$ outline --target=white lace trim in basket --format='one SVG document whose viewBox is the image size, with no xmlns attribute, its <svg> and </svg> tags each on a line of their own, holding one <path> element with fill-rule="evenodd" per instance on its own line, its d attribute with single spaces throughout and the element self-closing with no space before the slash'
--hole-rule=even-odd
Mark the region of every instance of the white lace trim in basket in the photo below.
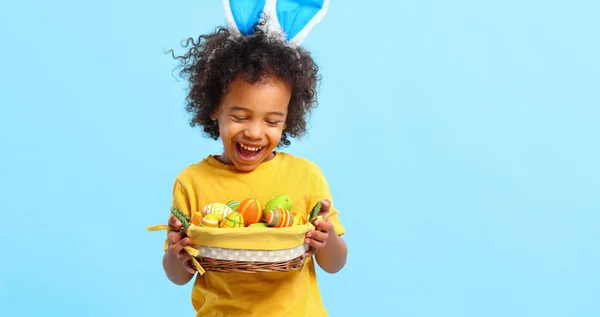
<svg viewBox="0 0 600 317">
<path fill-rule="evenodd" d="M 222 260 L 253 262 L 279 262 L 288 261 L 300 256 L 308 250 L 308 244 L 304 244 L 294 248 L 279 250 L 253 250 L 231 249 L 203 246 L 197 245 L 191 246 L 200 251 L 198 256 Z"/>
</svg>

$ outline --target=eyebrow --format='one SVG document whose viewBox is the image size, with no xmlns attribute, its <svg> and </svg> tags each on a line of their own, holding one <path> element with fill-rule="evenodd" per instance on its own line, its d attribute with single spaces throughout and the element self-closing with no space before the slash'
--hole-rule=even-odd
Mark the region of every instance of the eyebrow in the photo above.
<svg viewBox="0 0 600 317">
<path fill-rule="evenodd" d="M 250 112 L 250 110 L 246 108 L 238 106 L 234 106 L 229 109 L 232 111 L 243 111 Z M 268 114 L 275 115 L 283 117 L 285 117 L 285 114 L 281 112 L 275 111 L 271 111 L 273 112 L 268 112 Z"/>
</svg>

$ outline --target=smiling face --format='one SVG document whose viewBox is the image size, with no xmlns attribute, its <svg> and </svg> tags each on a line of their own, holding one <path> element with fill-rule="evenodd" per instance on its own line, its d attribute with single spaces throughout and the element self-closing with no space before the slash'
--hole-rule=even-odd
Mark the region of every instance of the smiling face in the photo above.
<svg viewBox="0 0 600 317">
<path fill-rule="evenodd" d="M 223 96 L 217 110 L 210 118 L 219 122 L 219 133 L 225 150 L 219 159 L 224 163 L 234 165 L 239 171 L 250 171 L 256 168 L 260 163 L 273 158 L 275 149 L 279 143 L 284 129 L 291 95 L 291 88 L 282 81 L 272 77 L 253 84 L 239 78 L 235 80 L 230 84 L 228 93 Z"/>
</svg>

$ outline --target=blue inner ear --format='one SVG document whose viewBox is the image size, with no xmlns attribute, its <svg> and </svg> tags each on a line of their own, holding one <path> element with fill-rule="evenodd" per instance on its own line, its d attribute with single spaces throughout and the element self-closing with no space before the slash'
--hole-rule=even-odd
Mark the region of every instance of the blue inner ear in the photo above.
<svg viewBox="0 0 600 317">
<path fill-rule="evenodd" d="M 254 34 L 254 26 L 259 22 L 263 12 L 265 6 L 266 0 L 247 1 L 241 0 L 236 1 L 232 0 L 229 1 L 232 15 L 239 30 L 243 35 L 250 35 Z"/>
<path fill-rule="evenodd" d="M 276 6 L 276 10 L 279 24 L 287 36 L 286 40 L 288 41 L 295 37 L 311 20 L 322 8 L 324 0 L 278 0 Z"/>
</svg>

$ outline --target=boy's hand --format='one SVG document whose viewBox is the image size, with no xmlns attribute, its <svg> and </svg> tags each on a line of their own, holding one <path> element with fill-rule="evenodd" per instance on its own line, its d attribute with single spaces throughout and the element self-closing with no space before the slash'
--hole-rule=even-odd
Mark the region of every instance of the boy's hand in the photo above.
<svg viewBox="0 0 600 317">
<path fill-rule="evenodd" d="M 183 266 L 186 271 L 191 274 L 195 274 L 196 270 L 193 265 L 191 261 L 191 257 L 188 252 L 184 251 L 184 247 L 190 243 L 190 239 L 182 232 L 179 230 L 182 228 L 182 224 L 175 216 L 171 216 L 169 220 L 168 225 L 175 228 L 177 230 L 169 230 L 167 234 L 169 247 L 167 251 L 168 252 L 176 256 Z"/>
<path fill-rule="evenodd" d="M 329 237 L 329 232 L 335 234 L 333 226 L 329 219 L 326 219 L 326 215 L 329 213 L 329 209 L 331 204 L 329 200 L 325 199 L 326 200 L 321 201 L 322 205 L 321 210 L 319 214 L 324 220 L 316 220 L 314 224 L 317 230 L 309 231 L 306 235 L 307 239 L 304 241 L 310 246 L 308 251 L 303 255 L 303 259 L 304 258 L 312 256 L 316 253 L 321 249 L 324 248 Z"/>
</svg>

